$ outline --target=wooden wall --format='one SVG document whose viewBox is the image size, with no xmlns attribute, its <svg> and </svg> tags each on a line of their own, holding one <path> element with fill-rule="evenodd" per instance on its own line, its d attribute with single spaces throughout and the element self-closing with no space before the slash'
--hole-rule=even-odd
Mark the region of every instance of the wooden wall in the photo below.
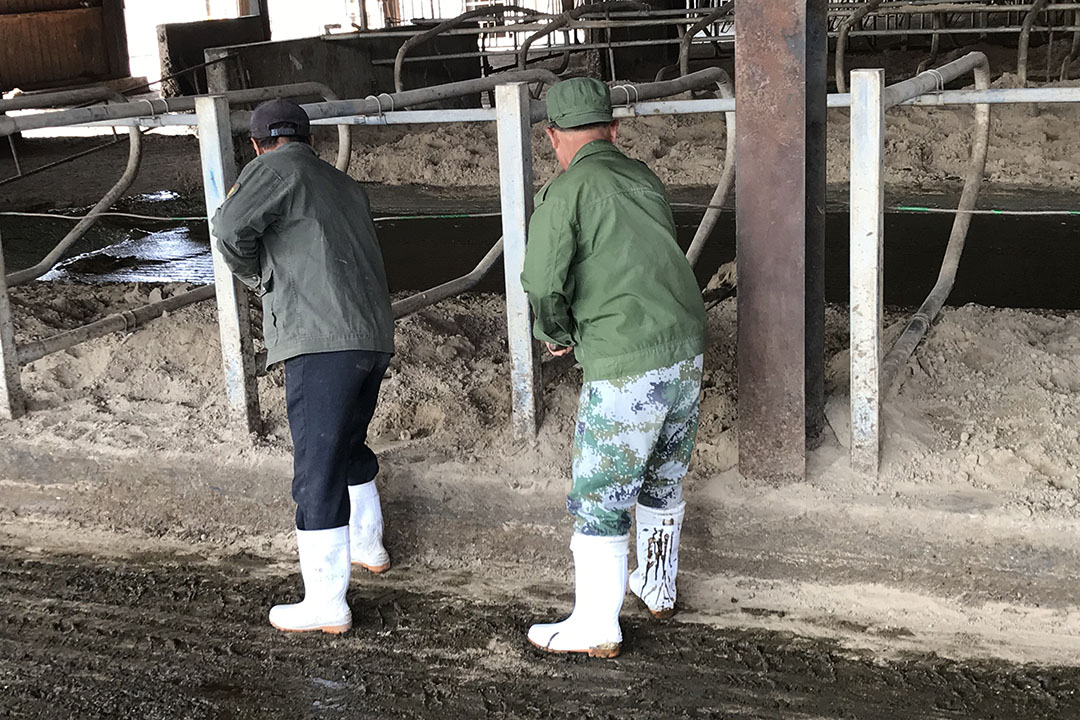
<svg viewBox="0 0 1080 720">
<path fill-rule="evenodd" d="M 0 89 L 7 90 L 17 87 L 25 90 L 72 85 L 125 77 L 130 74 L 122 0 L 0 0 Z"/>
</svg>

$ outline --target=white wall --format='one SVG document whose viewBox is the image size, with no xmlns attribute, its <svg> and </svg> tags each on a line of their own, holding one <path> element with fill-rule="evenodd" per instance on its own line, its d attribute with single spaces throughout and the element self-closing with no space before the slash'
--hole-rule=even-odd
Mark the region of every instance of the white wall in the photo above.
<svg viewBox="0 0 1080 720">
<path fill-rule="evenodd" d="M 157 43 L 156 26 L 162 24 L 233 18 L 237 17 L 237 4 L 235 0 L 125 0 L 125 14 L 132 76 L 144 76 L 151 81 L 160 79 L 160 62 Z"/>
</svg>

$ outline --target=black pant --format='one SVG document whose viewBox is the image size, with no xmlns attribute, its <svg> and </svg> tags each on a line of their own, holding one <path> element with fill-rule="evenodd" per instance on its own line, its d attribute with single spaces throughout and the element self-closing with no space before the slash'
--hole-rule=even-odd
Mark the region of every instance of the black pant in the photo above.
<svg viewBox="0 0 1080 720">
<path fill-rule="evenodd" d="M 378 472 L 378 461 L 366 443 L 367 430 L 376 406 L 380 385 L 391 357 L 388 353 L 353 350 L 299 355 L 285 361 L 287 411 L 294 448 L 294 472 L 292 495 L 297 504 L 296 527 L 301 530 L 318 530 L 345 526 L 349 523 L 350 509 L 347 486 L 371 482 Z"/>
</svg>

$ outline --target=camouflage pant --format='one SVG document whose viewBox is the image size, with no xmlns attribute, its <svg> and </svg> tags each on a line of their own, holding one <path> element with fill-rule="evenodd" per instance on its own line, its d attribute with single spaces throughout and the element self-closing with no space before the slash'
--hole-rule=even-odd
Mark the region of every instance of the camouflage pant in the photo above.
<svg viewBox="0 0 1080 720">
<path fill-rule="evenodd" d="M 575 519 L 575 531 L 589 535 L 616 536 L 628 533 L 631 521 L 628 511 L 636 503 L 660 509 L 670 509 L 682 503 L 682 479 L 686 474 L 697 432 L 702 371 L 702 355 L 674 365 L 634 376 L 585 383 L 582 388 L 574 439 L 573 484 L 566 506 Z"/>
</svg>

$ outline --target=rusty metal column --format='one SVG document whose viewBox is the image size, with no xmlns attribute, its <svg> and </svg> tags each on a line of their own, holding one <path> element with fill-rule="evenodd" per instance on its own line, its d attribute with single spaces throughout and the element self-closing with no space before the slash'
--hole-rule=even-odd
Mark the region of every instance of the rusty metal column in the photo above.
<svg viewBox="0 0 1080 720">
<path fill-rule="evenodd" d="M 737 174 L 739 433 L 741 472 L 750 478 L 773 482 L 795 481 L 805 477 L 807 447 L 817 441 L 823 425 L 823 318 L 824 183 L 826 20 L 826 0 L 758 0 L 736 4 L 737 158 L 743 171 Z"/>
<path fill-rule="evenodd" d="M 11 313 L 5 271 L 2 240 L 0 240 L 0 419 L 7 420 L 18 418 L 25 413 L 25 398 L 21 390 L 20 372 L 14 335 L 14 328 Z"/>
<path fill-rule="evenodd" d="M 231 273 L 212 241 L 218 320 L 227 399 L 234 422 L 248 432 L 259 432 L 261 424 L 253 348 L 250 330 L 250 316 L 248 292 Z M 220 96 L 196 98 L 196 109 L 207 214 L 210 219 L 226 198 L 226 194 L 237 178 L 228 100 Z"/>
<path fill-rule="evenodd" d="M 533 180 L 530 132 L 530 98 L 527 83 L 502 84 L 495 88 L 501 192 L 508 339 L 511 362 L 513 432 L 518 439 L 531 440 L 536 437 L 542 416 L 542 395 L 540 362 L 536 343 L 533 339 L 531 310 L 520 280 L 524 262 L 527 228 L 533 208 Z"/>
</svg>

